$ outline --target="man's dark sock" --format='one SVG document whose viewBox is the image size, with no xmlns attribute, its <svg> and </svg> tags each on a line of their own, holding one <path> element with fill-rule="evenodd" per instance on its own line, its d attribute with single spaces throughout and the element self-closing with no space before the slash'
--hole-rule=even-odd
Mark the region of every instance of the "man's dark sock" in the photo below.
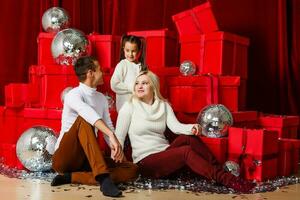
<svg viewBox="0 0 300 200">
<path fill-rule="evenodd" d="M 60 174 L 54 177 L 51 183 L 51 186 L 57 186 L 65 184 L 71 183 L 71 173 L 65 173 L 61 175 L 62 174 Z"/>
<path fill-rule="evenodd" d="M 110 174 L 104 174 L 102 175 L 98 175 L 96 178 L 96 179 L 100 184 L 100 190 L 102 191 L 103 195 L 113 197 L 119 197 L 123 194 L 122 193 L 116 186 L 112 181 L 112 180 L 109 175 Z"/>
</svg>

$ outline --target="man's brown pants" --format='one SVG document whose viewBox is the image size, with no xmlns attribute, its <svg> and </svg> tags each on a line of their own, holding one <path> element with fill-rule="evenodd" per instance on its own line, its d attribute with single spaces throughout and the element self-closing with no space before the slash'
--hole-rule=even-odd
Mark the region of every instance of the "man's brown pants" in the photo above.
<svg viewBox="0 0 300 200">
<path fill-rule="evenodd" d="M 71 183 L 92 184 L 97 184 L 95 177 L 102 174 L 109 173 L 112 179 L 115 183 L 130 181 L 134 180 L 137 176 L 137 166 L 131 162 L 125 161 L 121 163 L 116 163 L 109 157 L 105 157 L 100 149 L 92 126 L 83 119 L 82 117 L 78 116 L 78 117 L 68 132 L 65 133 L 60 143 L 59 148 L 55 152 L 52 158 L 52 167 L 56 172 L 61 173 L 71 173 Z"/>
</svg>

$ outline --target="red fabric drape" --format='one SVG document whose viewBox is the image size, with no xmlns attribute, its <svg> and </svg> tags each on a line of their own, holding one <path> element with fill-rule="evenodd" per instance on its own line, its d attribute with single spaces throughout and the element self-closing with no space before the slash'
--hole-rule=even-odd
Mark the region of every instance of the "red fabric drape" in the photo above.
<svg viewBox="0 0 300 200">
<path fill-rule="evenodd" d="M 220 30 L 232 32 L 250 38 L 249 55 L 249 69 L 247 105 L 249 109 L 282 114 L 300 114 L 300 58 L 300 35 L 300 2 L 296 0 L 209 0 L 213 6 Z M 70 14 L 72 27 L 77 28 L 88 34 L 94 31 L 103 34 L 122 34 L 128 31 L 168 28 L 172 30 L 176 30 L 171 18 L 173 14 L 203 3 L 206 0 L 75 0 L 34 0 L 30 1 L 16 0 L 1 0 L 0 5 L 0 22 L 1 30 L 0 35 L 2 47 L 0 51 L 0 104 L 3 104 L 4 85 L 10 82 L 27 82 L 27 72 L 29 65 L 37 63 L 37 47 L 36 38 L 41 28 L 41 16 L 46 9 L 56 5 L 65 8 Z"/>
</svg>

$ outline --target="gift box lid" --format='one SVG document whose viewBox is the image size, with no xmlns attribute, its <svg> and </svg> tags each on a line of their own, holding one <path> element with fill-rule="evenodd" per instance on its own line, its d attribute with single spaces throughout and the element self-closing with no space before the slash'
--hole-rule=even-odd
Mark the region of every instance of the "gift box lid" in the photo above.
<svg viewBox="0 0 300 200">
<path fill-rule="evenodd" d="M 237 112 L 233 112 L 231 113 L 233 117 L 233 121 L 235 122 L 252 121 L 256 121 L 258 118 L 258 112 L 256 111 L 239 111 Z"/>
<path fill-rule="evenodd" d="M 209 75 L 196 75 L 192 76 L 180 76 L 172 77 L 168 78 L 168 85 L 171 86 L 202 86 L 211 83 L 213 76 Z M 218 78 L 220 87 L 221 86 L 239 86 L 240 82 L 240 77 L 236 76 L 216 76 L 213 78 Z"/>
<path fill-rule="evenodd" d="M 289 151 L 295 149 L 299 149 L 300 147 L 300 140 L 298 139 L 290 139 L 284 138 L 280 138 L 278 139 L 279 143 L 279 149 L 281 150 L 285 150 Z"/>
<path fill-rule="evenodd" d="M 176 76 L 180 75 L 179 67 L 157 67 L 149 66 L 149 69 L 154 73 L 159 76 Z"/>
<path fill-rule="evenodd" d="M 276 127 L 280 128 L 292 126 L 298 126 L 299 124 L 299 116 L 290 116 L 280 115 L 276 115 L 260 114 L 259 119 L 258 117 L 258 122 L 260 126 L 267 127 Z"/>
<path fill-rule="evenodd" d="M 29 72 L 30 74 L 43 75 L 75 75 L 75 73 L 73 67 L 74 66 L 62 65 L 33 65 L 32 67 L 31 65 Z"/>
<path fill-rule="evenodd" d="M 88 35 L 87 34 L 87 38 L 92 41 L 98 41 L 96 42 L 100 41 L 98 42 L 102 41 L 104 42 L 106 41 L 110 42 L 111 41 L 115 41 L 120 42 L 121 36 L 113 35 L 103 35 L 96 33 L 92 33 Z"/>
<path fill-rule="evenodd" d="M 206 144 L 207 144 L 222 145 L 220 146 L 226 145 L 226 147 L 228 143 L 228 139 L 227 137 L 215 138 L 211 138 L 202 136 L 200 137 L 202 141 Z"/>
<path fill-rule="evenodd" d="M 212 8 L 210 2 L 207 2 L 195 7 L 194 7 L 191 9 L 194 15 L 195 15 L 194 19 L 196 20 L 196 23 L 200 31 L 200 32 L 205 33 L 213 32 L 219 30 L 219 26 L 218 25 Z"/>
<path fill-rule="evenodd" d="M 250 44 L 249 39 L 246 37 L 240 36 L 236 34 L 231 33 L 222 31 L 216 31 L 218 32 L 213 32 L 205 34 L 197 35 L 192 35 L 190 36 L 184 35 L 180 37 L 180 43 L 185 43 L 183 44 L 190 43 L 198 43 L 204 45 L 205 42 L 212 41 L 229 41 L 247 46 Z"/>
<path fill-rule="evenodd" d="M 146 37 L 144 38 L 151 37 L 168 37 L 176 39 L 177 37 L 175 32 L 173 31 L 171 31 L 166 28 L 163 29 L 155 30 L 134 31 L 127 32 L 128 35 L 133 35 L 141 37 Z"/>
<path fill-rule="evenodd" d="M 38 36 L 37 42 L 38 40 L 38 43 L 40 39 L 45 39 L 43 38 L 50 39 L 55 38 L 53 37 L 57 34 L 55 33 L 41 32 L 40 32 Z"/>
<path fill-rule="evenodd" d="M 26 118 L 30 118 L 47 119 L 61 119 L 62 111 L 61 109 L 51 109 L 33 108 L 24 108 L 24 117 Z"/>
<path fill-rule="evenodd" d="M 23 112 L 23 107 L 15 107 L 13 108 L 4 106 L 0 106 L 0 117 L 1 117 L 5 118 L 6 116 L 19 117 L 23 117 L 23 116 L 24 110 Z"/>
</svg>

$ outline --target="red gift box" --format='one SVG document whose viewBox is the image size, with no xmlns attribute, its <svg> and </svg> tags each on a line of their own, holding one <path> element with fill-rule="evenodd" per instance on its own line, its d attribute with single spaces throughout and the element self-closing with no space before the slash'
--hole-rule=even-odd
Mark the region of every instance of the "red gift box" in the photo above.
<svg viewBox="0 0 300 200">
<path fill-rule="evenodd" d="M 87 36 L 91 42 L 92 46 L 92 55 L 93 55 L 97 58 L 100 65 L 103 71 L 106 72 L 107 70 L 114 69 L 118 62 L 119 62 L 121 37 L 120 36 L 110 35 L 102 35 L 94 33 Z"/>
<path fill-rule="evenodd" d="M 137 36 L 144 37 L 146 42 L 146 61 L 147 65 L 152 67 L 152 69 L 155 67 L 159 67 L 159 68 L 167 66 L 177 66 L 178 62 L 177 57 L 178 59 L 178 45 L 177 38 L 175 32 L 172 32 L 166 29 L 161 29 L 163 30 L 150 30 L 144 31 L 128 32 L 128 34 Z"/>
<path fill-rule="evenodd" d="M 30 66 L 30 80 L 32 87 L 39 91 L 40 99 L 39 98 L 40 103 L 40 107 L 47 108 L 56 108 L 54 109 L 62 108 L 61 94 L 65 88 L 70 87 L 74 87 L 78 86 L 79 81 L 74 71 L 73 66 L 59 65 L 40 65 L 36 66 Z"/>
<path fill-rule="evenodd" d="M 279 134 L 278 134 L 280 138 L 297 138 L 297 133 L 299 125 L 299 116 L 288 116 L 272 115 L 262 114 L 258 119 L 258 124 L 263 128 L 269 129 L 270 130 L 274 130 L 278 131 Z"/>
<path fill-rule="evenodd" d="M 213 154 L 219 162 L 221 164 L 225 163 L 225 162 L 227 159 L 227 152 L 228 142 L 228 138 L 216 138 L 200 137 L 202 141 L 203 141 Z"/>
<path fill-rule="evenodd" d="M 170 77 L 174 77 L 180 75 L 180 72 L 178 67 L 165 67 L 161 68 L 157 67 L 149 66 L 149 69 L 159 77 L 160 87 L 160 91 L 162 95 L 164 98 L 168 98 L 169 97 L 168 90 L 168 83 L 167 78 Z"/>
<path fill-rule="evenodd" d="M 258 112 L 256 111 L 239 111 L 237 112 L 233 112 L 231 113 L 233 117 L 233 127 L 239 127 L 244 128 L 242 127 L 251 128 L 257 128 Z"/>
<path fill-rule="evenodd" d="M 25 105 L 28 98 L 28 84 L 22 83 L 11 83 L 5 86 L 5 106 L 10 107 L 22 107 Z"/>
<path fill-rule="evenodd" d="M 0 143 L 6 143 L 15 144 L 17 141 L 20 135 L 20 127 L 22 123 L 23 125 L 23 108 L 12 108 L 0 106 L 0 131 L 1 129 L 0 136 Z"/>
<path fill-rule="evenodd" d="M 222 76 L 218 77 L 214 76 L 178 76 L 174 77 L 168 78 L 169 92 L 169 98 L 174 111 L 178 112 L 193 113 L 198 113 L 205 106 L 211 104 L 222 104 L 226 106 L 230 111 L 238 111 L 238 88 L 240 81 L 239 77 Z"/>
<path fill-rule="evenodd" d="M 9 167 L 13 168 L 17 168 L 17 169 L 21 170 L 25 169 L 22 164 L 17 157 L 16 152 L 16 146 L 15 144 L 11 144 L 1 143 L 0 146 L 0 158 L 3 158 L 3 164 L 4 164 Z"/>
<path fill-rule="evenodd" d="M 234 128 L 229 128 L 228 145 L 228 154 L 229 160 L 232 160 L 240 164 L 241 170 L 241 175 L 245 178 L 251 180 L 263 181 L 264 180 L 271 179 L 277 176 L 278 149 L 278 132 L 264 129 L 256 129 Z"/>
<path fill-rule="evenodd" d="M 21 134 L 28 129 L 33 127 L 36 126 L 45 126 L 52 129 L 54 132 L 56 136 L 58 136 L 61 128 L 61 120 L 62 110 L 52 109 L 32 108 L 24 108 L 24 120 L 20 130 Z"/>
<path fill-rule="evenodd" d="M 286 139 L 280 138 L 279 141 L 279 149 L 278 168 L 278 175 L 283 176 L 288 176 L 292 174 L 297 174 L 298 172 L 299 152 L 300 144 L 300 140 L 294 139 Z"/>
<path fill-rule="evenodd" d="M 37 39 L 38 47 L 38 64 L 41 65 L 51 65 L 55 64 L 55 61 L 52 55 L 51 51 L 51 47 L 52 41 L 55 35 L 55 33 L 50 33 L 40 32 Z"/>
<path fill-rule="evenodd" d="M 218 31 L 219 32 L 206 33 L 206 34 L 190 36 L 182 36 L 180 40 L 181 47 L 180 50 L 180 62 L 183 62 L 185 60 L 190 60 L 196 64 L 197 68 L 197 74 L 204 74 L 211 73 L 215 75 L 232 75 L 239 76 L 243 79 L 247 79 L 247 74 L 248 62 L 247 58 L 249 41 L 248 38 L 242 37 L 231 33 Z"/>
<path fill-rule="evenodd" d="M 215 31 L 219 29 L 214 16 L 211 6 L 209 2 L 207 2 L 188 10 L 178 13 L 177 14 L 172 16 L 173 21 L 174 21 L 180 37 L 185 36 L 197 35 L 202 33 L 206 33 Z"/>
</svg>

